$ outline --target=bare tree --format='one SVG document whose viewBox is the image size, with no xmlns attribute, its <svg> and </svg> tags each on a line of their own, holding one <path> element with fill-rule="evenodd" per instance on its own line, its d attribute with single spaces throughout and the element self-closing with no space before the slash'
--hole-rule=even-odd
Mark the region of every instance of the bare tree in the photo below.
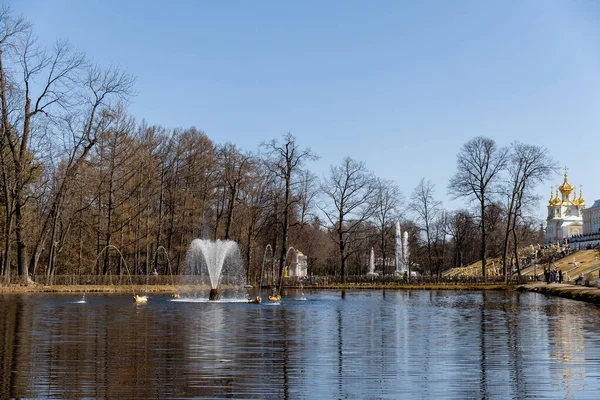
<svg viewBox="0 0 600 400">
<path fill-rule="evenodd" d="M 516 142 L 511 145 L 511 150 L 507 160 L 508 179 L 503 192 L 506 196 L 507 200 L 506 216 L 507 220 L 503 248 L 503 272 L 508 283 L 509 273 L 507 263 L 509 248 L 509 242 L 512 236 L 515 260 L 518 274 L 520 274 L 519 258 L 517 252 L 518 246 L 517 223 L 525 205 L 537 198 L 531 191 L 535 186 L 548 178 L 555 170 L 555 161 L 547 155 L 547 150 L 541 146 L 524 144 Z"/>
<path fill-rule="evenodd" d="M 52 112 L 58 112 L 68 108 L 73 100 L 70 96 L 73 92 L 73 83 L 84 65 L 84 58 L 82 53 L 72 50 L 68 44 L 63 42 L 58 42 L 50 55 L 37 47 L 32 33 L 30 32 L 17 49 L 23 78 L 23 100 L 20 120 L 14 125 L 18 127 L 19 133 L 17 137 L 8 136 L 8 142 L 15 169 L 16 184 L 13 196 L 15 208 L 15 229 L 17 249 L 17 262 L 19 274 L 23 276 L 27 273 L 24 217 L 23 212 L 29 197 L 25 189 L 31 169 L 36 167 L 30 154 L 32 142 L 36 139 L 30 136 L 35 131 L 33 125 L 37 116 L 53 117 Z M 44 82 L 38 92 L 34 94 L 33 82 L 37 80 Z"/>
<path fill-rule="evenodd" d="M 431 252 L 432 270 L 432 276 L 434 273 L 440 278 L 443 271 L 444 266 L 448 264 L 449 257 L 448 252 L 448 238 L 446 232 L 446 227 L 449 222 L 450 214 L 442 209 L 437 213 L 437 217 L 434 219 L 432 227 L 432 237 L 433 247 Z"/>
<path fill-rule="evenodd" d="M 378 231 L 378 243 L 383 261 L 383 274 L 385 275 L 385 269 L 387 253 L 387 246 L 389 242 L 394 240 L 395 230 L 395 222 L 400 219 L 400 209 L 403 197 L 397 185 L 391 181 L 379 178 L 375 180 L 374 195 L 374 206 L 373 215 Z"/>
<path fill-rule="evenodd" d="M 498 199 L 496 199 L 489 203 L 486 207 L 484 218 L 485 218 L 486 234 L 486 254 L 490 255 L 493 257 L 497 257 L 501 256 L 502 252 L 504 233 L 505 229 L 506 217 L 505 209 Z"/>
<path fill-rule="evenodd" d="M 345 282 L 346 264 L 348 258 L 357 247 L 352 245 L 364 240 L 366 232 L 362 229 L 373 213 L 374 206 L 373 195 L 373 186 L 374 180 L 371 172 L 366 169 L 365 164 L 347 157 L 340 166 L 331 167 L 329 177 L 322 183 L 322 191 L 326 198 L 326 203 L 321 206 L 321 210 L 331 225 L 339 252 L 342 281 Z"/>
<path fill-rule="evenodd" d="M 240 193 L 240 201 L 242 206 L 240 212 L 244 226 L 244 234 L 243 241 L 245 241 L 245 264 L 247 267 L 247 281 L 250 282 L 252 261 L 253 249 L 257 246 L 257 242 L 260 234 L 266 232 L 267 221 L 269 214 L 264 210 L 268 209 L 270 187 L 273 183 L 274 177 L 264 165 L 260 163 L 258 159 L 253 159 L 245 190 Z M 260 265 L 256 265 L 254 276 L 258 277 L 257 279 L 262 279 L 265 277 L 259 277 L 260 272 Z M 265 244 L 259 247 L 259 256 L 263 257 Z M 262 262 L 262 258 L 258 259 Z M 273 254 L 270 254 L 271 259 Z"/>
<path fill-rule="evenodd" d="M 175 201 L 180 200 L 179 206 L 182 210 L 178 214 L 182 212 L 189 217 L 179 223 L 184 231 L 180 237 L 179 247 L 185 247 L 183 238 L 190 240 L 197 237 L 208 236 L 208 227 L 213 221 L 213 206 L 216 196 L 215 189 L 218 185 L 219 175 L 219 169 L 217 165 L 215 145 L 204 132 L 192 127 L 179 133 L 176 139 L 177 157 L 179 161 L 175 162 L 179 171 L 174 178 L 175 190 L 172 195 Z"/>
<path fill-rule="evenodd" d="M 252 158 L 250 154 L 241 152 L 235 145 L 228 143 L 217 150 L 217 161 L 220 171 L 220 179 L 223 185 L 224 201 L 226 205 L 226 212 L 225 239 L 230 239 L 230 233 L 235 205 L 239 202 L 239 192 L 243 187 L 248 178 L 249 170 Z"/>
<path fill-rule="evenodd" d="M 20 105 L 15 104 L 18 91 L 13 77 L 8 74 L 5 59 L 10 58 L 15 55 L 15 49 L 22 40 L 28 36 L 31 30 L 30 24 L 22 17 L 15 17 L 8 8 L 3 6 L 0 10 L 0 91 L 1 113 L 1 142 L 0 155 L 3 193 L 5 208 L 3 274 L 10 279 L 11 255 L 11 241 L 13 233 L 16 204 L 14 196 L 19 181 L 15 173 L 19 167 L 15 164 L 15 157 L 10 155 L 13 152 L 18 133 L 14 123 L 13 115 L 19 112 Z"/>
<path fill-rule="evenodd" d="M 319 181 L 317 176 L 309 170 L 305 169 L 300 172 L 299 198 L 298 218 L 300 226 L 303 227 L 310 222 L 311 219 L 314 218 L 314 208 L 315 198 L 317 197 L 319 189 Z"/>
<path fill-rule="evenodd" d="M 125 114 L 123 110 L 118 110 L 116 117 L 116 123 L 113 128 L 106 131 L 103 138 L 98 165 L 102 172 L 98 187 L 103 206 L 102 229 L 105 241 L 104 246 L 108 248 L 104 251 L 103 273 L 108 274 L 110 270 L 109 251 L 108 247 L 115 244 L 113 236 L 117 234 L 122 236 L 125 226 L 141 212 L 131 200 L 132 194 L 136 192 L 138 187 L 142 182 L 137 179 L 137 166 L 138 160 L 136 156 L 138 152 L 137 145 L 134 136 L 135 127 L 133 119 Z M 119 257 L 117 273 L 121 274 L 122 260 Z M 123 242 L 116 246 L 123 248 Z"/>
<path fill-rule="evenodd" d="M 297 143 L 295 138 L 290 132 L 284 135 L 281 143 L 274 140 L 261 146 L 267 149 L 267 154 L 270 160 L 270 168 L 283 183 L 284 190 L 281 228 L 282 240 L 279 262 L 279 276 L 282 277 L 284 268 L 288 244 L 288 235 L 290 220 L 290 214 L 292 206 L 299 201 L 299 197 L 294 195 L 294 189 L 298 181 L 297 174 L 306 160 L 314 160 L 318 157 L 309 148 L 301 149 Z"/>
<path fill-rule="evenodd" d="M 467 142 L 462 148 L 457 157 L 457 172 L 450 180 L 448 188 L 450 194 L 455 198 L 467 198 L 478 203 L 481 233 L 481 242 L 480 255 L 482 263 L 482 276 L 486 275 L 487 240 L 486 235 L 486 209 L 493 191 L 493 186 L 498 183 L 500 175 L 505 166 L 508 150 L 504 148 L 498 148 L 494 140 L 480 136 Z"/>
<path fill-rule="evenodd" d="M 428 268 L 431 270 L 433 267 L 432 250 L 433 232 L 433 226 L 440 213 L 441 202 L 435 199 L 435 185 L 430 181 L 422 178 L 417 186 L 414 190 L 411 196 L 411 201 L 409 206 L 415 215 L 419 228 L 423 234 L 424 232 L 427 251 Z"/>
<path fill-rule="evenodd" d="M 71 106 L 69 112 L 65 112 L 57 119 L 56 132 L 49 140 L 56 140 L 60 137 L 64 144 L 61 153 L 57 155 L 61 164 L 61 174 L 57 175 L 51 197 L 47 206 L 47 211 L 42 216 L 42 222 L 38 237 L 32 243 L 32 249 L 29 262 L 29 273 L 35 275 L 37 265 L 46 239 L 50 234 L 50 253 L 55 254 L 54 244 L 55 226 L 62 211 L 66 193 L 79 172 L 82 165 L 88 158 L 90 151 L 96 144 L 100 135 L 108 129 L 115 119 L 115 108 L 111 108 L 114 101 L 126 99 L 131 95 L 134 79 L 126 73 L 118 69 L 108 69 L 104 70 L 95 66 L 90 66 L 87 71 L 85 78 L 78 81 L 78 85 L 71 94 L 79 100 L 78 106 Z M 53 272 L 53 257 L 50 256 L 48 274 Z"/>
<path fill-rule="evenodd" d="M 466 259 L 466 254 L 469 250 L 472 241 L 475 240 L 476 225 L 470 212 L 466 210 L 458 210 L 449 214 L 447 221 L 446 233 L 452 237 L 453 249 L 454 254 L 453 259 L 453 267 L 462 267 L 471 262 L 471 259 Z"/>
<path fill-rule="evenodd" d="M 32 197 L 28 187 L 40 174 L 36 172 L 43 166 L 36 156 L 44 142 L 52 141 L 47 138 L 70 128 L 60 121 L 73 120 L 73 115 L 82 115 L 86 123 L 78 131 L 66 156 L 70 159 L 63 180 L 56 185 L 52 199 L 53 204 L 48 214 L 51 221 L 55 221 L 61 202 L 59 193 L 76 171 L 80 160 L 85 159 L 87 152 L 94 143 L 93 135 L 107 97 L 129 94 L 133 79 L 116 69 L 105 71 L 89 66 L 82 53 L 71 48 L 68 43 L 59 40 L 49 52 L 38 46 L 30 27 L 20 18 L 14 18 L 6 8 L 0 12 L 0 29 L 4 28 L 0 41 L 0 97 L 2 104 L 3 145 L 7 151 L 2 155 L 10 158 L 11 171 L 5 177 L 13 176 L 13 183 L 9 198 L 10 209 L 14 211 L 14 228 L 19 275 L 27 274 L 25 224 L 25 207 Z M 7 241 L 11 239 L 12 213 L 8 220 Z M 52 222 L 46 222 L 40 234 L 43 239 Z M 39 255 L 39 247 L 33 249 L 32 259 L 34 264 Z M 10 263 L 10 257 L 6 256 L 5 263 Z M 87 78 L 82 78 L 87 72 Z M 39 245 L 39 240 L 33 245 Z"/>
</svg>

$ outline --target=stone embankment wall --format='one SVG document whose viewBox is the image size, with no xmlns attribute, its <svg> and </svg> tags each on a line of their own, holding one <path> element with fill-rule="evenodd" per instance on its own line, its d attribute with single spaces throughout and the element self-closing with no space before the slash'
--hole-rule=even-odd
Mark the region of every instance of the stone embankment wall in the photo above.
<svg viewBox="0 0 600 400">
<path fill-rule="evenodd" d="M 600 304 L 600 289 L 590 286 L 567 285 L 561 284 L 530 284 L 520 286 L 516 289 L 519 291 L 526 291 L 561 297 L 575 300 L 584 301 L 589 303 Z"/>
</svg>

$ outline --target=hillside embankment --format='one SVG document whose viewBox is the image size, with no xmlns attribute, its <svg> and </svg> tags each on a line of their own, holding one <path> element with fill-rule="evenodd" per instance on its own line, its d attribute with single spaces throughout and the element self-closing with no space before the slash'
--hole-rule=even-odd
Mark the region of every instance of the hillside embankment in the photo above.
<svg viewBox="0 0 600 400">
<path fill-rule="evenodd" d="M 571 251 L 565 254 L 558 254 L 550 261 L 544 262 L 540 259 L 523 266 L 521 270 L 521 275 L 532 279 L 536 277 L 541 280 L 544 276 L 544 269 L 550 269 L 563 272 L 564 276 L 564 281 L 572 283 L 576 279 L 581 276 L 591 280 L 600 277 L 600 253 L 594 249 L 584 250 Z M 442 276 L 446 277 L 466 278 L 473 277 L 481 276 L 481 260 L 465 267 L 453 268 L 446 271 Z M 501 258 L 489 258 L 486 264 L 487 275 L 491 277 L 502 275 L 502 265 Z"/>
</svg>

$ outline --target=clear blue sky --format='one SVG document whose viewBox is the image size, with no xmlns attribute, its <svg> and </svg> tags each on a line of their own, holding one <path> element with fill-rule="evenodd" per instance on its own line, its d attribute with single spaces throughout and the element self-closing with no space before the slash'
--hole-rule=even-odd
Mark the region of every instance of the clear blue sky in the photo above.
<svg viewBox="0 0 600 400">
<path fill-rule="evenodd" d="M 435 183 L 438 197 L 450 209 L 461 205 L 447 197 L 447 182 L 455 171 L 456 155 L 465 142 L 476 135 L 491 137 L 504 146 L 516 140 L 546 146 L 561 168 L 568 165 L 571 184 L 583 184 L 587 204 L 600 197 L 600 22 L 600 2 L 580 0 L 491 1 L 252 1 L 17 0 L 7 2 L 13 10 L 28 17 L 43 43 L 64 37 L 100 64 L 119 64 L 137 77 L 138 94 L 128 109 L 138 119 L 170 127 L 199 127 L 216 143 L 232 142 L 247 150 L 256 150 L 258 143 L 292 132 L 302 146 L 309 146 L 322 157 L 309 168 L 321 176 L 347 156 L 364 161 L 378 176 L 397 181 L 407 198 L 423 176 Z M 559 175 L 541 188 L 540 215 L 544 216 L 549 187 L 563 181 Z"/>
</svg>

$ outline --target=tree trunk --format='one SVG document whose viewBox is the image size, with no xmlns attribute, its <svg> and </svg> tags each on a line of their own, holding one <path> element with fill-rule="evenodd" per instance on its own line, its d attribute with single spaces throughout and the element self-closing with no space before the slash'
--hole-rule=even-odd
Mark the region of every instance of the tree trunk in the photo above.
<svg viewBox="0 0 600 400">
<path fill-rule="evenodd" d="M 79 240 L 78 261 L 78 273 L 79 277 L 82 273 L 83 261 L 83 237 L 82 222 L 80 222 L 79 227 Z M 91 272 L 90 270 L 90 274 L 91 276 Z"/>
<path fill-rule="evenodd" d="M 51 235 L 49 247 L 50 247 L 48 259 L 48 263 L 47 276 L 51 276 L 54 275 L 55 262 L 56 246 L 57 217 L 54 215 L 53 219 Z M 32 257 L 30 264 L 30 271 L 33 277 L 35 276 L 35 272 L 37 265 L 34 261 L 36 257 Z"/>
<path fill-rule="evenodd" d="M 158 249 L 160 245 L 161 241 L 162 221 L 163 206 L 164 188 L 164 177 L 165 173 L 164 168 L 161 174 L 160 187 L 159 198 L 158 221 L 156 235 L 155 251 L 154 252 L 153 266 L 155 269 L 158 262 Z M 147 268 L 146 274 L 150 273 L 150 269 Z"/>
<path fill-rule="evenodd" d="M 145 270 L 146 276 L 149 272 L 149 265 L 151 257 L 150 227 L 150 206 L 148 206 L 146 218 L 146 247 Z M 135 271 L 134 274 L 139 274 L 140 271 Z"/>
<path fill-rule="evenodd" d="M 284 268 L 286 260 L 288 243 L 289 217 L 289 203 L 291 187 L 291 177 L 287 173 L 285 181 L 285 190 L 284 203 L 282 231 L 282 245 L 279 266 L 280 282 L 282 282 Z M 279 292 L 281 289 L 281 285 L 280 283 Z"/>
<path fill-rule="evenodd" d="M 230 230 L 232 222 L 233 212 L 237 189 L 237 184 L 236 182 L 230 190 L 229 202 L 228 206 L 226 222 L 225 239 L 225 240 L 229 240 L 230 236 Z"/>
<path fill-rule="evenodd" d="M 15 203 L 10 191 L 8 177 L 8 164 L 5 159 L 4 154 L 4 148 L 0 148 L 0 155 L 2 162 L 3 187 L 4 191 L 6 206 L 5 237 L 5 243 L 3 265 L 3 272 L 10 283 L 11 269 L 11 243 L 13 231 L 13 207 Z M 9 122 L 9 116 L 7 96 L 6 74 L 3 65 L 3 50 L 0 48 L 0 95 L 2 119 L 2 131 L 3 136 L 2 141 L 4 146 L 9 143 L 9 139 L 11 126 Z"/>
<path fill-rule="evenodd" d="M 382 269 L 382 276 L 386 276 L 386 257 L 385 238 L 385 230 L 384 225 L 386 224 L 382 224 L 381 238 L 381 250 L 383 262 Z"/>
<path fill-rule="evenodd" d="M 30 132 L 31 112 L 30 114 L 31 102 L 29 97 L 28 86 L 26 82 L 25 106 L 24 111 L 22 135 L 18 155 L 14 154 L 16 185 L 14 193 L 15 209 L 16 236 L 17 248 L 17 260 L 19 275 L 26 276 L 28 271 L 26 263 L 26 245 L 24 235 L 24 220 L 23 209 L 25 205 L 23 192 L 25 183 L 23 174 L 24 175 L 26 156 L 26 150 L 28 146 L 28 141 Z"/>
<path fill-rule="evenodd" d="M 0 148 L 0 159 L 2 163 L 2 171 L 3 183 L 5 206 L 5 216 L 4 235 L 3 239 L 4 243 L 3 258 L 0 265 L 1 269 L 0 274 L 8 278 L 8 283 L 10 283 L 11 263 L 11 240 L 13 228 L 13 219 L 12 206 L 13 202 L 11 200 L 9 191 L 7 174 L 4 157 Z"/>
<path fill-rule="evenodd" d="M 113 203 L 113 169 L 111 166 L 111 171 L 109 179 L 108 195 L 107 214 L 107 230 L 105 236 L 105 248 L 103 274 L 108 275 L 110 268 L 110 251 L 109 247 L 111 246 L 112 232 Z"/>
<path fill-rule="evenodd" d="M 503 272 L 505 279 L 505 283 L 509 283 L 509 273 L 507 263 L 507 259 L 509 248 L 509 238 L 511 230 L 512 210 L 514 206 L 514 194 L 513 194 L 510 205 L 508 215 L 504 241 L 503 248 Z"/>
<path fill-rule="evenodd" d="M 140 213 L 136 218 L 135 232 L 134 241 L 134 263 L 132 267 L 133 271 L 129 271 L 130 275 L 133 272 L 138 271 L 140 266 L 140 231 L 141 233 L 140 223 L 143 213 Z M 140 187 L 137 198 L 137 209 L 142 211 L 141 201 L 143 189 Z M 140 177 L 142 168 L 140 166 Z"/>
<path fill-rule="evenodd" d="M 480 204 L 481 206 L 480 210 L 481 214 L 481 244 L 480 257 L 482 264 L 482 275 L 485 279 L 486 275 L 486 262 L 487 264 L 486 255 L 486 243 L 485 214 L 485 204 L 483 198 L 484 198 L 482 193 L 482 199 Z"/>
<path fill-rule="evenodd" d="M 512 233 L 513 235 L 513 241 L 514 251 L 516 262 L 517 274 L 520 278 L 521 275 L 520 266 L 520 261 L 518 255 L 518 241 L 516 229 L 516 214 L 514 217 Z"/>
<path fill-rule="evenodd" d="M 346 259 L 345 254 L 345 246 L 342 229 L 343 225 L 343 215 L 341 212 L 339 216 L 338 240 L 339 243 L 338 246 L 340 254 L 340 264 L 341 282 L 345 284 L 345 277 L 346 267 L 345 263 Z"/>
<path fill-rule="evenodd" d="M 5 243 L 3 265 L 4 274 L 8 279 L 8 283 L 10 283 L 11 269 L 11 249 L 12 245 L 11 242 L 13 223 L 12 213 L 10 212 L 10 208 L 7 204 L 6 214 L 5 233 Z"/>
<path fill-rule="evenodd" d="M 22 212 L 22 207 L 20 199 L 20 191 L 18 191 L 18 197 L 16 197 L 15 218 L 16 230 L 17 255 L 18 275 L 27 277 L 26 252 L 26 245 L 24 239 L 24 231 L 23 226 L 24 222 Z"/>
</svg>

